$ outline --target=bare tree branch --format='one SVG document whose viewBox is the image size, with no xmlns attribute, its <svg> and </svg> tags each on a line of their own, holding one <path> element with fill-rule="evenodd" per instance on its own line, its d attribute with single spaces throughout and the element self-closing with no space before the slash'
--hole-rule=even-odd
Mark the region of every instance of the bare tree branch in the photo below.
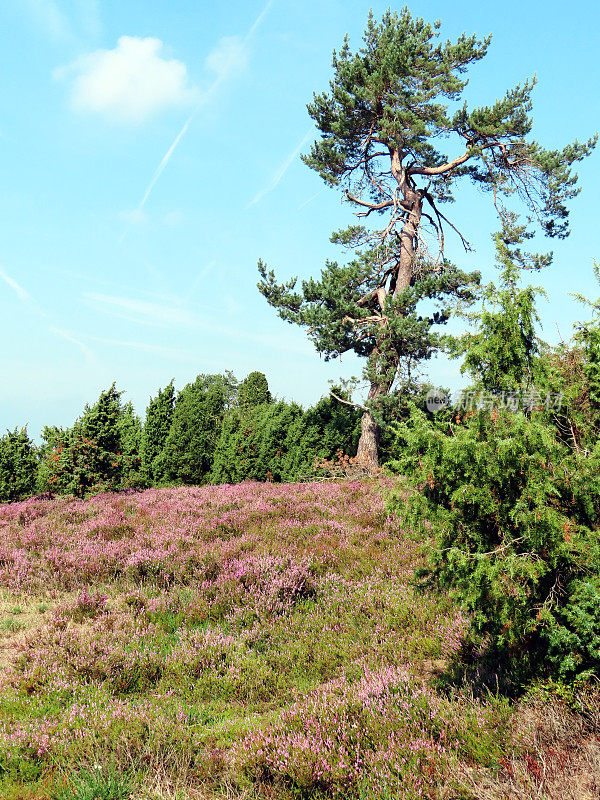
<svg viewBox="0 0 600 800">
<path fill-rule="evenodd" d="M 330 395 L 335 399 L 344 404 L 353 407 L 358 408 L 364 411 L 369 411 L 365 406 L 358 403 L 352 401 L 348 401 L 342 398 L 337 395 L 332 391 L 330 391 Z"/>
<path fill-rule="evenodd" d="M 350 191 L 346 191 L 346 195 L 347 199 L 370 210 L 364 214 L 359 215 L 362 216 L 366 216 L 374 210 L 380 210 L 394 206 L 394 200 L 387 200 L 380 203 L 372 203 L 363 200 L 350 193 Z"/>
<path fill-rule="evenodd" d="M 445 164 L 434 167 L 410 167 L 408 171 L 411 175 L 415 174 L 435 176 L 444 174 L 450 171 L 456 167 L 466 162 L 473 154 L 471 151 L 471 145 L 467 144 L 467 151 L 462 155 Z"/>
</svg>

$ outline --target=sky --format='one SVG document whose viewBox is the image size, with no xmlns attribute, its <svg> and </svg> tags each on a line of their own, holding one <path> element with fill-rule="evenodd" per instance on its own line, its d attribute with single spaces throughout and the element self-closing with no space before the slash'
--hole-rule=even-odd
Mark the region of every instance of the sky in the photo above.
<svg viewBox="0 0 600 800">
<path fill-rule="evenodd" d="M 5 0 L 0 5 L 0 339 L 1 343 L 0 429 L 26 425 L 36 439 L 45 424 L 68 425 L 114 381 L 141 414 L 153 394 L 173 378 L 179 388 L 199 374 L 232 370 L 239 379 L 254 369 L 266 373 L 273 394 L 308 406 L 328 392 L 330 380 L 360 374 L 362 365 L 350 355 L 329 363 L 320 358 L 302 330 L 282 322 L 258 292 L 256 262 L 261 257 L 283 277 L 317 275 L 327 258 L 344 258 L 329 242 L 330 231 L 354 222 L 352 209 L 299 160 L 316 134 L 305 107 L 314 92 L 326 91 L 331 74 L 331 54 L 348 32 L 352 46 L 358 47 L 370 7 L 379 17 L 389 4 L 348 0 L 237 0 L 219 3 L 188 0 Z M 492 4 L 420 0 L 409 5 L 413 14 L 441 22 L 444 39 L 466 32 L 494 36 L 487 57 L 472 68 L 465 96 L 470 104 L 490 104 L 516 83 L 536 74 L 539 82 L 534 93 L 534 136 L 548 148 L 587 138 L 599 128 L 597 5 L 583 0 L 570 4 L 568 14 L 557 0 Z M 554 250 L 554 265 L 536 278 L 549 296 L 540 306 L 545 340 L 569 339 L 574 322 L 587 316 L 569 293 L 598 297 L 591 264 L 600 254 L 600 227 L 597 220 L 600 153 L 596 152 L 578 168 L 582 193 L 571 203 L 572 236 L 564 242 L 539 242 L 539 250 Z M 459 193 L 452 216 L 475 248 L 466 255 L 456 240 L 449 242 L 449 256 L 463 268 L 480 269 L 485 280 L 494 278 L 491 235 L 497 225 L 489 197 L 467 187 Z M 460 383 L 458 363 L 439 360 L 429 366 L 430 379 L 451 387 Z"/>
</svg>

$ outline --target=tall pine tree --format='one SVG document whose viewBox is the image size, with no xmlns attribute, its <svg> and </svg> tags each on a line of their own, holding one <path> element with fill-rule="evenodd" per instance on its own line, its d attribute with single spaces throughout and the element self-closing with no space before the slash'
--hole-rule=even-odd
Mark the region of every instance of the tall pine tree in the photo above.
<svg viewBox="0 0 600 800">
<path fill-rule="evenodd" d="M 365 373 L 370 386 L 358 450 L 359 459 L 369 465 L 377 464 L 379 432 L 374 411 L 379 399 L 389 394 L 403 364 L 408 373 L 439 344 L 433 326 L 446 320 L 455 300 L 469 299 L 474 278 L 453 267 L 445 258 L 447 230 L 455 231 L 467 248 L 469 244 L 446 214 L 443 205 L 454 200 L 454 189 L 470 181 L 491 192 L 494 203 L 509 195 L 519 197 L 549 237 L 563 237 L 568 234 L 568 201 L 578 193 L 572 165 L 589 154 L 597 139 L 568 145 L 560 150 L 547 150 L 532 138 L 531 95 L 535 80 L 526 80 L 489 105 L 470 109 L 461 98 L 467 84 L 466 69 L 485 56 L 491 39 L 462 35 L 455 41 L 439 42 L 439 21 L 432 25 L 412 16 L 406 7 L 400 14 L 388 10 L 379 23 L 370 13 L 361 48 L 352 53 L 347 37 L 339 53 L 334 52 L 330 90 L 316 95 L 307 108 L 321 135 L 303 160 L 330 186 L 337 187 L 362 221 L 334 234 L 331 239 L 356 253 L 346 265 L 327 261 L 319 279 L 304 280 L 298 292 L 295 280 L 277 284 L 274 272 L 259 261 L 259 289 L 284 320 L 306 327 L 318 350 L 328 359 L 350 350 L 367 359 Z M 437 312 L 424 314 L 422 300 L 438 303 Z M 381 224 L 367 225 L 377 218 Z"/>
</svg>

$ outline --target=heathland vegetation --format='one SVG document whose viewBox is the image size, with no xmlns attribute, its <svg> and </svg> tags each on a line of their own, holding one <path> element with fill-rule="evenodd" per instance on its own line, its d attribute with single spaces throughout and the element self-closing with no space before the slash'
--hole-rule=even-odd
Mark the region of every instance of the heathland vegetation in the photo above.
<svg viewBox="0 0 600 800">
<path fill-rule="evenodd" d="M 352 349 L 367 360 L 368 400 L 356 404 L 351 385 L 337 386 L 311 409 L 272 398 L 265 375 L 201 375 L 177 392 L 172 382 L 152 397 L 142 420 L 113 384 L 68 428 L 46 427 L 37 446 L 22 428 L 0 439 L 0 669 L 0 794 L 10 800 L 96 800 L 226 798 L 434 800 L 585 800 L 599 797 L 600 778 L 600 302 L 581 298 L 590 310 L 569 341 L 551 347 L 540 338 L 536 289 L 524 280 L 528 271 L 543 272 L 551 256 L 525 252 L 530 229 L 501 203 L 519 196 L 547 235 L 567 236 L 567 203 L 578 191 L 571 165 L 592 151 L 595 139 L 550 152 L 529 138 L 532 82 L 517 87 L 488 107 L 447 109 L 462 96 L 465 69 L 485 55 L 489 42 L 466 37 L 439 45 L 436 29 L 404 12 L 368 20 L 363 49 L 352 54 L 347 41 L 335 58 L 331 93 L 317 95 L 309 110 L 322 135 L 305 160 L 366 215 L 391 214 L 381 231 L 354 226 L 333 236 L 357 255 L 347 266 L 328 263 L 319 281 L 279 284 L 262 263 L 259 288 L 284 319 L 305 326 L 325 356 Z M 489 189 L 500 215 L 495 241 L 498 278 L 487 286 L 451 265 L 444 254 L 446 218 L 439 205 L 451 199 L 452 182 L 469 178 Z M 462 398 L 449 398 L 419 377 L 419 364 L 441 349 L 458 359 L 471 384 Z M 463 154 L 451 159 L 435 147 L 452 135 L 464 144 Z M 441 334 L 451 314 L 464 319 L 463 335 Z M 438 242 L 433 257 L 426 245 L 426 222 Z"/>
</svg>

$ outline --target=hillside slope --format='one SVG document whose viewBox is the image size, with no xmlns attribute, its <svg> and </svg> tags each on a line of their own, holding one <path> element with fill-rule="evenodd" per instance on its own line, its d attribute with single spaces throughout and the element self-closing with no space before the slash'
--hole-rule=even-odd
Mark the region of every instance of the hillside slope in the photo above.
<svg viewBox="0 0 600 800">
<path fill-rule="evenodd" d="M 477 701 L 467 689 L 442 692 L 434 678 L 457 653 L 466 621 L 448 598 L 416 592 L 410 580 L 422 557 L 420 544 L 385 515 L 385 492 L 391 485 L 383 481 L 283 485 L 262 484 L 153 490 L 142 493 L 103 495 L 84 501 L 62 498 L 0 506 L 0 579 L 4 588 L 1 605 L 0 794 L 3 798 L 87 799 L 318 796 L 411 798 L 492 797 L 594 797 L 600 762 L 594 727 L 560 706 L 529 703 L 515 714 L 500 697 Z"/>
</svg>

